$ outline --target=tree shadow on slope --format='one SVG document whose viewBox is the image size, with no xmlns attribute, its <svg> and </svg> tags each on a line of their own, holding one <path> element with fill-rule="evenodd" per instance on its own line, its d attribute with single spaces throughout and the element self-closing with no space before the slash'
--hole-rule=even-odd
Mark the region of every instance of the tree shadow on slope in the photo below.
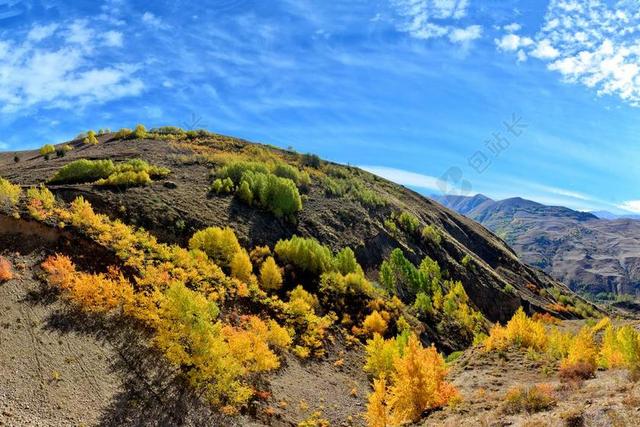
<svg viewBox="0 0 640 427">
<path fill-rule="evenodd" d="M 98 425 L 107 427 L 118 426 L 229 426 L 234 424 L 234 420 L 222 416 L 204 402 L 158 351 L 149 346 L 149 334 L 133 323 L 122 319 L 93 316 L 68 308 L 54 311 L 47 320 L 46 328 L 62 334 L 74 333 L 88 336 L 112 347 L 119 356 L 110 361 L 110 368 L 120 379 L 122 383 L 120 390 L 106 406 Z"/>
</svg>

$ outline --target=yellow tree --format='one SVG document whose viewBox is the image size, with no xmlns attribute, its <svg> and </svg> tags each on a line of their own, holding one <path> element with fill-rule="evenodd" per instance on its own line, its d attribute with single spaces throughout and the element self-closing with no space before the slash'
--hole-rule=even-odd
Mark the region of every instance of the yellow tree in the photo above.
<svg viewBox="0 0 640 427">
<path fill-rule="evenodd" d="M 382 378 L 374 380 L 374 391 L 370 395 L 368 400 L 367 411 L 365 416 L 369 427 L 385 427 L 389 426 L 389 412 L 386 404 L 387 396 L 387 388 L 386 381 L 383 376 Z"/>
<path fill-rule="evenodd" d="M 230 266 L 231 270 L 231 275 L 236 278 L 243 282 L 247 283 L 251 281 L 253 272 L 253 267 L 249 255 L 246 251 L 243 249 L 235 253 L 231 260 Z"/>
<path fill-rule="evenodd" d="M 282 274 L 273 257 L 268 257 L 263 264 L 260 270 L 260 282 L 263 288 L 269 290 L 278 290 L 282 285 L 283 280 L 282 278 Z"/>
<path fill-rule="evenodd" d="M 445 381 L 447 370 L 444 360 L 434 347 L 423 348 L 416 336 L 412 334 L 402 356 L 396 360 L 391 380 L 392 385 L 389 391 L 388 405 L 391 410 L 391 420 L 393 424 L 401 424 L 418 420 L 425 410 L 436 408 L 446 405 L 452 397 L 458 396 L 457 390 L 450 384 Z"/>
</svg>

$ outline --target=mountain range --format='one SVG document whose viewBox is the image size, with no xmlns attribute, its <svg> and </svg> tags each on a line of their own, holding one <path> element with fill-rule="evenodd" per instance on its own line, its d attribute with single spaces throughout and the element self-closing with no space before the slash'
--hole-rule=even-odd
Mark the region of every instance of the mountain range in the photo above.
<svg viewBox="0 0 640 427">
<path fill-rule="evenodd" d="M 512 198 L 496 201 L 480 194 L 473 196 L 431 196 L 436 200 L 451 209 L 479 222 L 507 242 L 526 263 L 540 268 L 558 280 L 562 281 L 574 290 L 595 295 L 604 293 L 625 294 L 636 294 L 640 286 L 640 221 L 601 212 L 582 212 L 559 206 L 548 206 L 521 198 Z"/>
</svg>

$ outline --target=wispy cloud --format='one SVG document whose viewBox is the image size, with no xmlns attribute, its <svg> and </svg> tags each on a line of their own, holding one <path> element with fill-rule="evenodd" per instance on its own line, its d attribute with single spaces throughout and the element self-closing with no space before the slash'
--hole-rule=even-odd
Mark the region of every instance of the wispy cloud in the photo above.
<svg viewBox="0 0 640 427">
<path fill-rule="evenodd" d="M 575 0 L 552 0 L 549 5 L 541 29 L 531 37 L 514 34 L 521 29 L 517 24 L 502 28 L 507 32 L 495 41 L 499 50 L 516 52 L 519 62 L 531 57 L 545 61 L 549 70 L 559 72 L 567 82 L 582 84 L 591 89 L 595 90 L 598 95 L 615 95 L 635 106 L 640 106 L 640 13 L 637 2 L 625 1 L 608 2 L 604 0 L 579 1 Z"/>
<path fill-rule="evenodd" d="M 148 26 L 153 27 L 159 29 L 163 29 L 167 28 L 167 25 L 157 16 L 152 13 L 147 11 L 142 16 L 142 22 Z"/>
<path fill-rule="evenodd" d="M 626 211 L 636 213 L 640 213 L 640 200 L 629 200 L 631 201 L 626 201 L 616 206 L 619 208 Z"/>
<path fill-rule="evenodd" d="M 601 209 L 616 211 L 620 209 L 632 212 L 640 212 L 640 201 L 632 201 L 617 205 L 601 200 L 591 195 L 576 191 L 542 184 L 532 181 L 523 180 L 511 177 L 502 177 L 499 183 L 483 182 L 474 187 L 474 191 L 470 195 L 480 192 L 494 199 L 504 199 L 514 197 L 520 197 L 549 205 L 563 206 L 582 211 L 589 211 Z M 402 169 L 376 165 L 363 165 L 359 168 L 367 171 L 401 185 L 423 189 L 440 193 L 446 186 L 439 178 Z M 504 182 L 510 182 L 512 190 L 505 189 Z"/>
<path fill-rule="evenodd" d="M 468 15 L 469 0 L 391 0 L 391 4 L 395 7 L 400 19 L 397 27 L 399 31 L 405 32 L 416 38 L 423 39 L 429 39 L 447 37 L 453 43 L 466 44 L 473 40 L 478 39 L 482 34 L 482 27 L 478 25 L 463 26 L 458 21 Z"/>
<path fill-rule="evenodd" d="M 102 55 L 105 49 L 123 46 L 123 38 L 121 33 L 114 31 L 97 32 L 86 20 L 80 19 L 46 26 L 34 25 L 25 33 L 10 38 L 0 39 L 0 111 L 7 113 L 15 112 L 33 107 L 64 108 L 80 107 L 89 103 L 102 103 L 107 101 L 141 93 L 144 86 L 142 81 L 136 77 L 137 65 L 116 63 L 100 67 L 93 61 L 99 49 Z"/>
<path fill-rule="evenodd" d="M 398 184 L 426 189 L 439 191 L 442 186 L 441 182 L 438 178 L 405 170 L 381 166 L 377 166 L 361 165 L 360 168 L 374 174 Z"/>
</svg>

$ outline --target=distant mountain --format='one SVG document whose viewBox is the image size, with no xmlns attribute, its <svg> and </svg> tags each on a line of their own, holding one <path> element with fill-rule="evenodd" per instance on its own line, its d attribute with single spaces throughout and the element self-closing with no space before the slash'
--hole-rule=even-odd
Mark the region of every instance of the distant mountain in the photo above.
<svg viewBox="0 0 640 427">
<path fill-rule="evenodd" d="M 481 223 L 507 242 L 525 262 L 538 267 L 574 289 L 595 294 L 602 292 L 625 293 L 633 294 L 640 293 L 640 221 L 629 218 L 620 218 L 613 214 L 603 218 L 607 214 L 575 211 L 565 207 L 545 205 L 521 198 L 511 198 L 497 202 L 481 194 L 474 196 L 431 196 L 445 206 Z"/>
<path fill-rule="evenodd" d="M 601 219 L 613 220 L 618 219 L 635 219 L 640 220 L 640 215 L 629 214 L 619 215 L 606 211 L 592 211 L 591 213 Z"/>
</svg>

